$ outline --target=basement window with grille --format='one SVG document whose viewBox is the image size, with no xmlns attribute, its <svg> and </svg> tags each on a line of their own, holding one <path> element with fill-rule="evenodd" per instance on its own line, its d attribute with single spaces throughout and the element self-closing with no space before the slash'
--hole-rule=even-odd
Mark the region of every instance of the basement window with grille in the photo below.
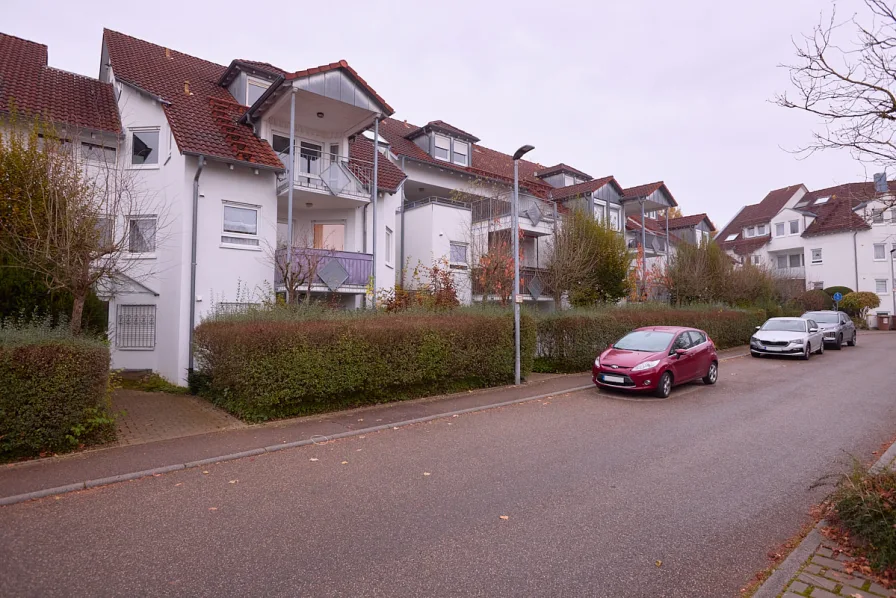
<svg viewBox="0 0 896 598">
<path fill-rule="evenodd" d="M 117 324 L 115 332 L 116 347 L 120 349 L 137 350 L 151 350 L 155 349 L 156 331 L 156 305 L 117 305 Z"/>
<path fill-rule="evenodd" d="M 223 230 L 220 243 L 225 247 L 240 249 L 260 250 L 260 241 L 258 235 L 258 221 L 260 206 L 223 201 Z"/>
</svg>

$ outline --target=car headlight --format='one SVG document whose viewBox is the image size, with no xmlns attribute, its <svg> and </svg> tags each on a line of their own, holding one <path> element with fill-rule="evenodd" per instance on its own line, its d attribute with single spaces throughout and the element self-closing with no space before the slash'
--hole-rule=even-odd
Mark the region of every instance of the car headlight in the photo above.
<svg viewBox="0 0 896 598">
<path fill-rule="evenodd" d="M 757 344 L 760 342 L 758 338 L 754 336 L 750 338 L 750 343 L 753 344 Z"/>
<path fill-rule="evenodd" d="M 595 358 L 594 362 L 594 366 L 596 367 L 600 367 L 600 358 L 599 356 Z"/>
<path fill-rule="evenodd" d="M 802 339 L 798 339 L 790 342 L 790 344 L 797 345 L 802 345 L 804 344 L 804 340 Z"/>
<path fill-rule="evenodd" d="M 631 371 L 635 372 L 647 370 L 657 366 L 661 362 L 658 360 L 649 361 L 643 362 L 635 366 Z"/>
</svg>

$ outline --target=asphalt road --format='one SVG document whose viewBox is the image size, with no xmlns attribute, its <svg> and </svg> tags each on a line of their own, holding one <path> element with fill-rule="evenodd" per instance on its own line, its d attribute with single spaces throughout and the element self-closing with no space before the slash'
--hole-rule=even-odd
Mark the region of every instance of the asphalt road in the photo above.
<svg viewBox="0 0 896 598">
<path fill-rule="evenodd" d="M 537 596 L 732 597 L 767 560 L 766 552 L 799 530 L 808 509 L 832 489 L 816 482 L 850 467 L 850 454 L 868 460 L 881 443 L 896 434 L 895 333 L 863 335 L 858 347 L 814 357 L 809 362 L 743 358 L 724 363 L 718 385 L 681 387 L 667 401 L 627 401 L 590 391 L 211 466 L 0 508 L 0 596 Z"/>
</svg>

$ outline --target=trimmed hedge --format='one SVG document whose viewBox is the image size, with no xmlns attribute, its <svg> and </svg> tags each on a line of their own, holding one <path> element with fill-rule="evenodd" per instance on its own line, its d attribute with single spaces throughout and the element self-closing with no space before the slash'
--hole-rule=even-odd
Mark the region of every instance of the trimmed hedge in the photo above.
<svg viewBox="0 0 896 598">
<path fill-rule="evenodd" d="M 596 355 L 630 331 L 639 327 L 655 325 L 686 326 L 705 330 L 718 348 L 722 349 L 747 344 L 756 327 L 764 322 L 766 315 L 763 310 L 746 311 L 699 309 L 643 308 L 631 307 L 596 310 L 567 310 L 541 316 L 537 322 L 537 347 L 533 369 L 538 372 L 579 372 L 589 370 Z"/>
<path fill-rule="evenodd" d="M 0 461 L 39 455 L 45 452 L 61 452 L 81 446 L 114 438 L 113 420 L 110 414 L 109 349 L 103 342 L 87 338 L 53 338 L 0 327 L 0 420 Z"/>
<path fill-rule="evenodd" d="M 203 322 L 194 333 L 201 371 L 190 384 L 201 388 L 201 393 L 226 410 L 251 422 L 358 406 L 512 382 L 514 369 L 513 319 L 508 311 L 460 309 L 444 314 L 399 313 L 317 319 L 272 317 L 220 319 Z M 531 371 L 536 329 L 532 318 L 524 314 L 521 325 L 523 373 Z"/>
</svg>

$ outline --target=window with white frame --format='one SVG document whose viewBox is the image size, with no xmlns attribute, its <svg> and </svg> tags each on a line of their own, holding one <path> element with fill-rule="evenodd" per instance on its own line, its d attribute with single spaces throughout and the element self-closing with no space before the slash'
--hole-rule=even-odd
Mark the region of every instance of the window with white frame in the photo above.
<svg viewBox="0 0 896 598">
<path fill-rule="evenodd" d="M 873 257 L 875 261 L 882 261 L 886 259 L 886 245 L 882 243 L 874 243 L 873 246 Z"/>
<path fill-rule="evenodd" d="M 116 162 L 116 149 L 113 147 L 106 147 L 102 145 L 82 141 L 81 148 L 82 155 L 88 162 L 112 164 Z"/>
<path fill-rule="evenodd" d="M 160 143 L 160 132 L 158 127 L 152 128 L 131 129 L 131 166 L 136 167 L 157 167 L 159 163 Z"/>
<path fill-rule="evenodd" d="M 119 349 L 142 350 L 151 350 L 155 349 L 156 325 L 156 305 L 129 305 L 119 304 L 117 308 L 116 320 L 117 324 L 114 332 L 116 345 Z"/>
<path fill-rule="evenodd" d="M 386 226 L 385 231 L 385 238 L 386 260 L 386 265 L 392 265 L 394 262 L 394 237 L 392 229 Z"/>
<path fill-rule="evenodd" d="M 749 226 L 751 227 L 747 227 L 745 235 L 745 237 L 750 238 L 755 236 L 755 227 L 753 226 Z"/>
<path fill-rule="evenodd" d="M 821 247 L 816 249 L 811 249 L 811 264 L 819 264 L 823 263 L 822 252 Z"/>
<path fill-rule="evenodd" d="M 728 235 L 725 239 L 725 241 L 728 242 L 735 240 L 738 236 L 738 234 L 736 233 Z"/>
<path fill-rule="evenodd" d="M 792 235 L 799 234 L 800 230 L 800 224 L 799 220 L 793 220 L 789 222 L 789 233 Z"/>
<path fill-rule="evenodd" d="M 877 208 L 872 210 L 872 222 L 875 224 L 880 224 L 884 223 L 884 209 Z"/>
<path fill-rule="evenodd" d="M 128 252 L 134 254 L 150 254 L 156 251 L 157 215 L 137 215 L 128 217 Z"/>
<path fill-rule="evenodd" d="M 594 213 L 595 219 L 600 222 L 604 222 L 607 218 L 606 213 L 606 204 L 603 200 L 594 199 Z"/>
<path fill-rule="evenodd" d="M 824 204 L 828 202 L 830 198 L 830 196 L 824 196 L 826 197 L 821 197 L 815 200 L 814 205 L 820 205 Z"/>
<path fill-rule="evenodd" d="M 467 243 L 452 241 L 450 241 L 450 253 L 449 260 L 451 268 L 462 269 L 466 269 L 468 265 L 467 258 L 467 253 L 468 247 Z"/>
<path fill-rule="evenodd" d="M 757 235 L 759 236 L 763 236 L 767 234 L 767 228 L 765 224 L 763 224 L 757 226 Z"/>
<path fill-rule="evenodd" d="M 469 164 L 469 144 L 466 142 L 454 139 L 452 143 L 453 145 L 453 162 L 456 164 L 466 166 Z"/>
<path fill-rule="evenodd" d="M 434 146 L 433 157 L 437 159 L 448 161 L 450 160 L 451 140 L 449 137 L 437 134 L 434 134 Z"/>
<path fill-rule="evenodd" d="M 620 231 L 621 229 L 621 222 L 620 209 L 611 207 L 609 211 L 609 222 L 611 230 Z"/>
<path fill-rule="evenodd" d="M 260 206 L 223 201 L 223 219 L 221 244 L 241 248 L 250 248 L 255 249 L 260 246 L 260 240 L 258 234 L 258 225 Z"/>
<path fill-rule="evenodd" d="M 261 79 L 257 79 L 252 77 L 248 77 L 246 105 L 251 106 L 263 95 L 270 85 L 270 82 Z"/>
<path fill-rule="evenodd" d="M 759 265 L 761 261 L 761 256 L 757 254 L 754 254 L 750 256 L 751 264 L 755 266 Z"/>
<path fill-rule="evenodd" d="M 775 226 L 775 236 L 777 237 L 781 237 L 785 236 L 785 223 L 781 222 L 782 223 L 776 223 Z"/>
<path fill-rule="evenodd" d="M 812 290 L 822 290 L 824 289 L 824 285 L 823 281 L 817 281 L 812 283 Z"/>
<path fill-rule="evenodd" d="M 788 269 L 788 256 L 784 255 L 778 255 L 776 258 L 776 265 L 777 269 Z"/>
<path fill-rule="evenodd" d="M 879 294 L 886 294 L 888 291 L 888 283 L 887 279 L 875 279 L 876 293 Z"/>
<path fill-rule="evenodd" d="M 793 254 L 789 255 L 789 268 L 798 268 L 804 266 L 804 257 L 802 253 L 798 254 Z"/>
</svg>

